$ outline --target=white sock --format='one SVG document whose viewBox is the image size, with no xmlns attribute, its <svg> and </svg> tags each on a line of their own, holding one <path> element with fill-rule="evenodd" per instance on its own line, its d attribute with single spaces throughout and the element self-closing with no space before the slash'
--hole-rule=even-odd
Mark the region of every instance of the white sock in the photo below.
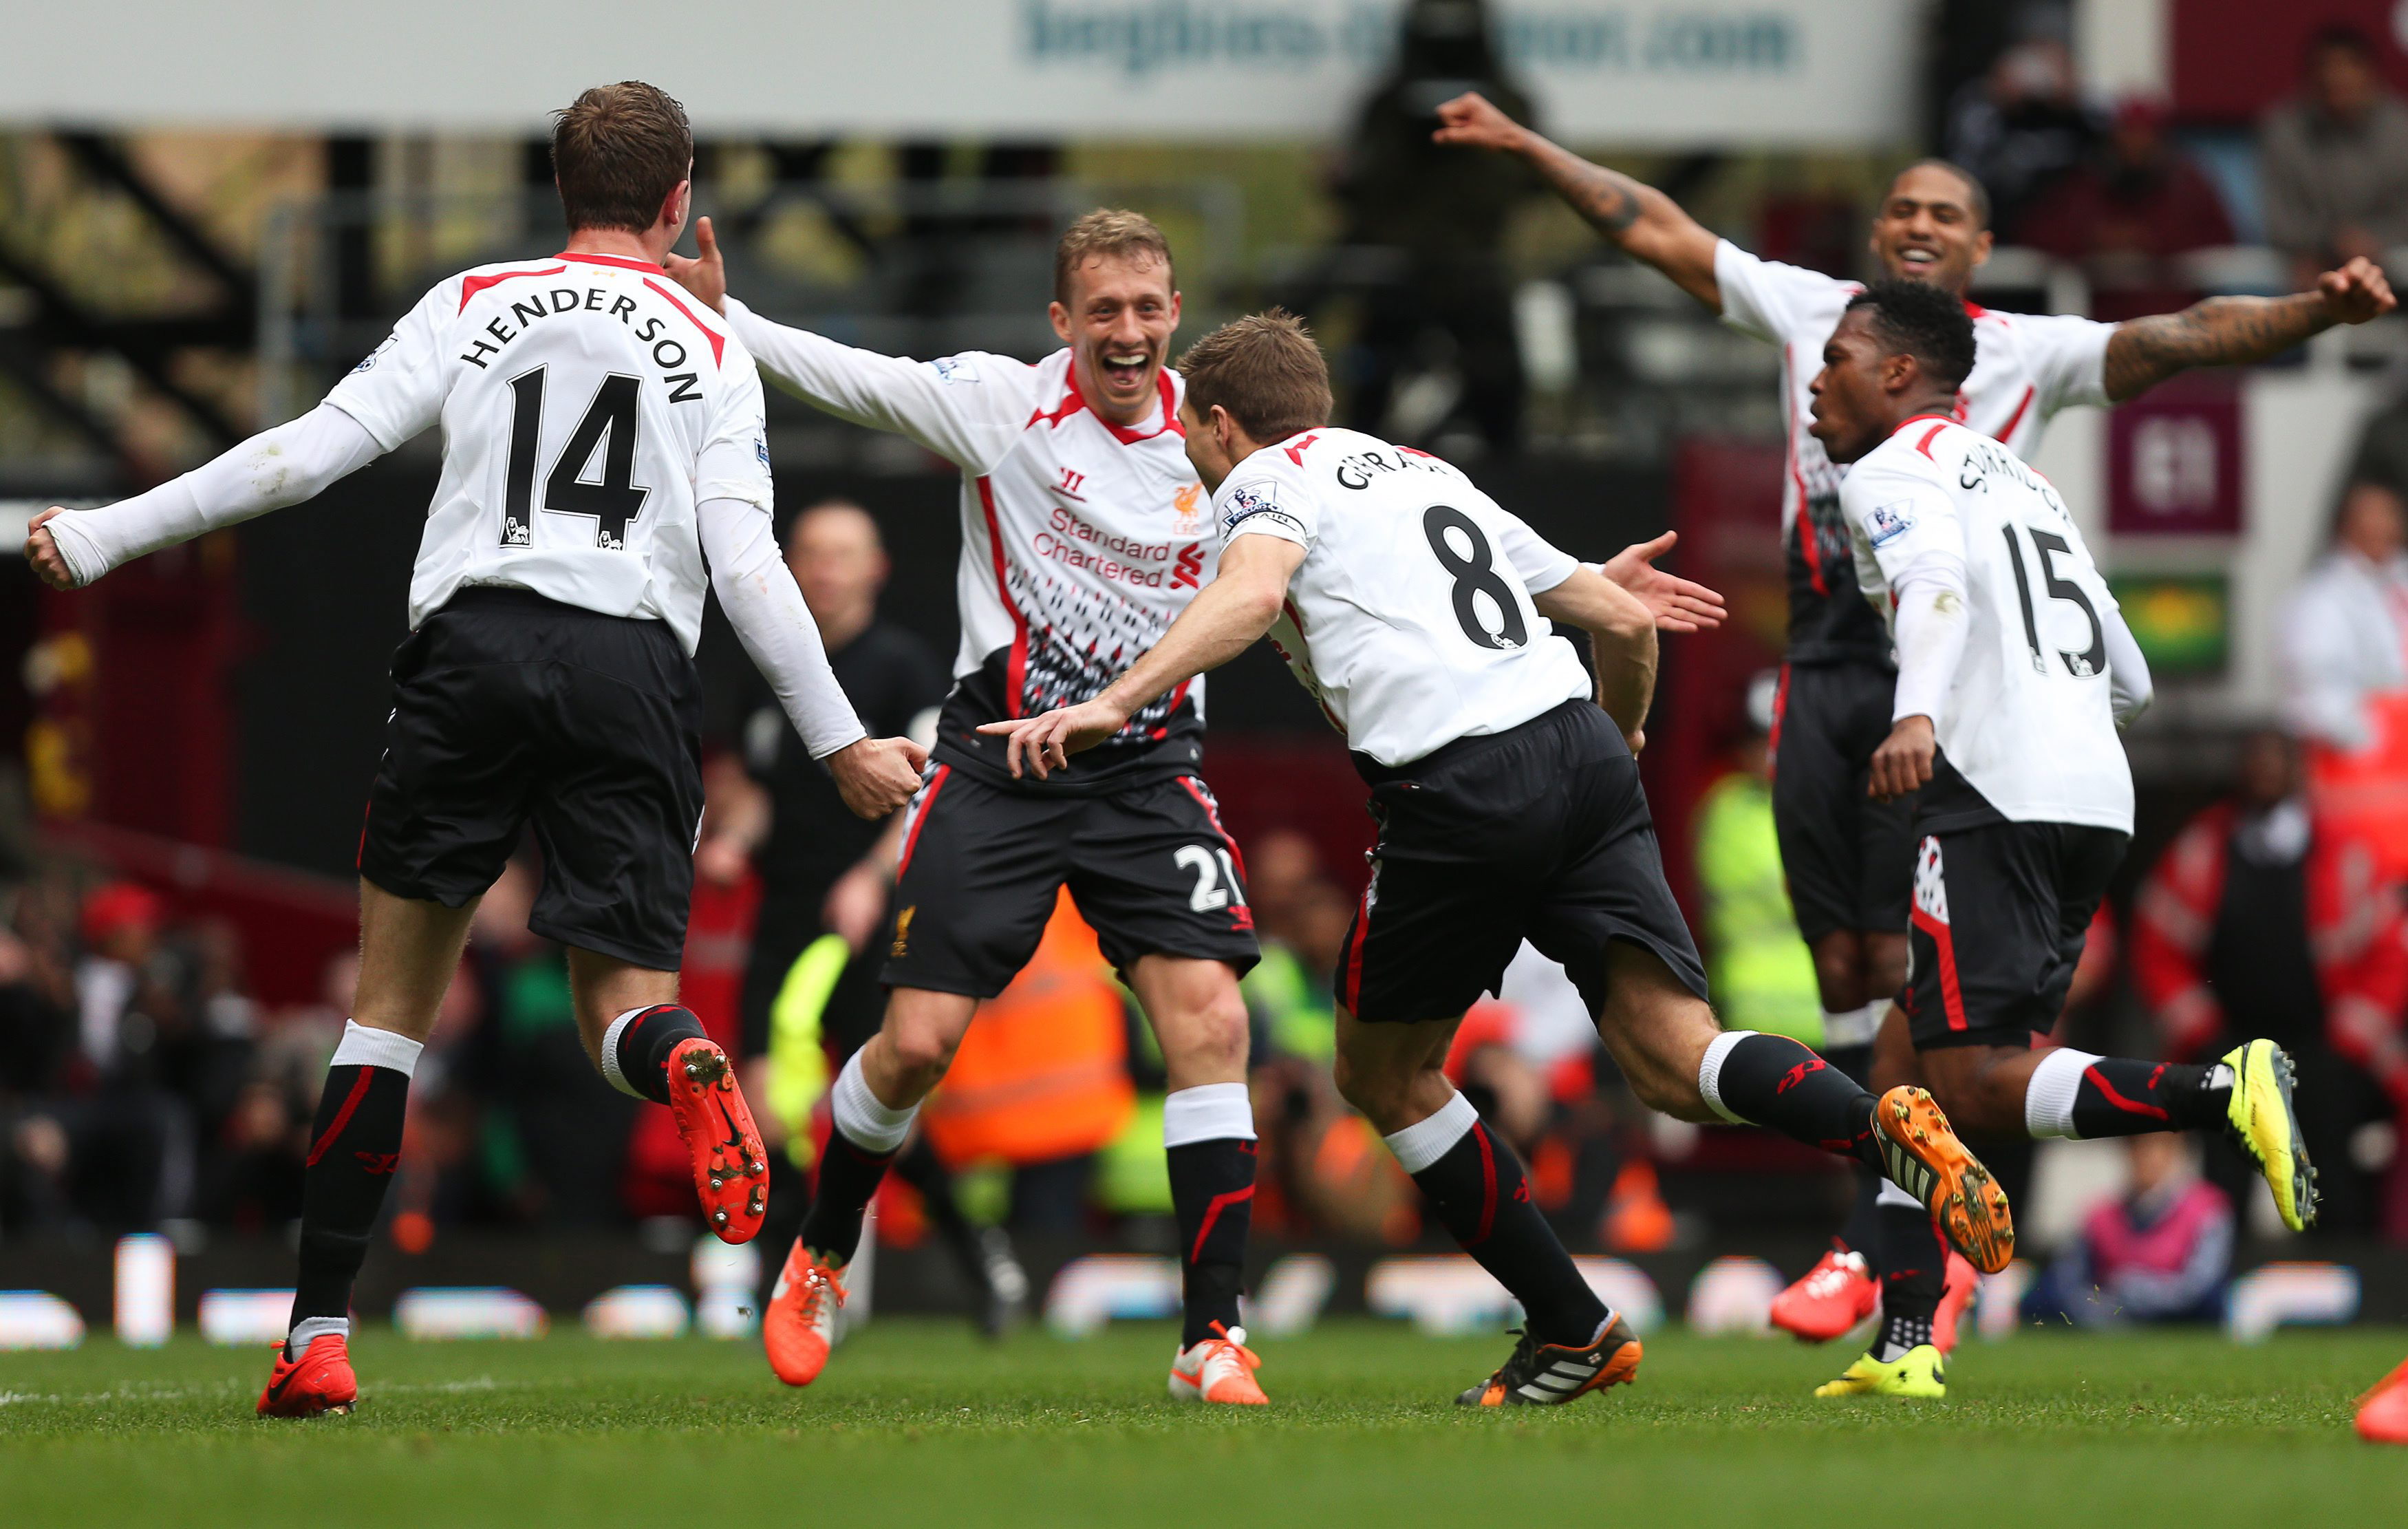
<svg viewBox="0 0 2408 1529">
<path fill-rule="evenodd" d="M 2073 1109 L 2083 1073 L 2101 1057 L 2068 1048 L 2055 1049 L 2042 1058 L 2028 1082 L 2025 1110 L 2028 1133 L 2034 1138 L 2074 1138 Z"/>
<path fill-rule="evenodd" d="M 347 1019 L 344 1031 L 328 1066 L 354 1065 L 382 1067 L 412 1078 L 424 1045 L 394 1031 L 361 1026 L 355 1021 Z"/>
<path fill-rule="evenodd" d="M 1220 1139 L 1256 1140 L 1250 1089 L 1243 1082 L 1195 1086 L 1168 1093 L 1165 1099 L 1163 1131 L 1165 1148 Z"/>
<path fill-rule="evenodd" d="M 599 1068 L 604 1078 L 614 1089 L 631 1097 L 644 1099 L 649 1097 L 630 1083 L 622 1071 L 619 1060 L 619 1044 L 626 1028 L 637 1017 L 651 1011 L 655 1005 L 643 1005 L 622 1013 L 609 1025 L 599 1048 Z"/>
<path fill-rule="evenodd" d="M 322 1335 L 333 1334 L 348 1339 L 351 1326 L 348 1317 L 310 1317 L 303 1320 L 292 1327 L 287 1342 L 286 1350 L 288 1361 L 296 1360 L 306 1351 L 310 1342 Z"/>
<path fill-rule="evenodd" d="M 869 1088 L 863 1074 L 860 1050 L 856 1049 L 840 1072 L 831 1091 L 832 1122 L 852 1143 L 871 1153 L 891 1153 L 901 1147 L 918 1110 L 917 1103 L 896 1110 L 882 1103 Z"/>
<path fill-rule="evenodd" d="M 1700 1094 L 1713 1111 L 1731 1123 L 1751 1123 L 1724 1105 L 1719 1089 L 1719 1073 L 1728 1055 L 1739 1044 L 1759 1033 L 1752 1031 L 1723 1031 L 1709 1046 L 1701 1060 L 1698 1081 Z"/>
<path fill-rule="evenodd" d="M 1420 1121 L 1383 1137 L 1399 1164 L 1410 1174 L 1416 1174 L 1433 1164 L 1473 1129 L 1479 1114 L 1464 1095 L 1456 1091 L 1440 1109 Z"/>
<path fill-rule="evenodd" d="M 1884 1178 L 1877 1195 L 1877 1205 L 1895 1205 L 1919 1209 L 1924 1208 L 1924 1203 L 1890 1180 Z"/>
<path fill-rule="evenodd" d="M 1868 1046 L 1871 1044 L 1887 1005 L 1885 1002 L 1875 1002 L 1849 1011 L 1823 1011 L 1824 1031 L 1823 1049 Z"/>
</svg>

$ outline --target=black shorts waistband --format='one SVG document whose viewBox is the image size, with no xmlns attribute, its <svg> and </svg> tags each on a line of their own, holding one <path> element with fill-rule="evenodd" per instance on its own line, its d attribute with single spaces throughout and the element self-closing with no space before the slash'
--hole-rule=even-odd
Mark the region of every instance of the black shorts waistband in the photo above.
<svg viewBox="0 0 2408 1529">
<path fill-rule="evenodd" d="M 478 584 L 462 586 L 428 618 L 453 613 L 494 611 L 514 611 L 576 618 L 667 631 L 667 623 L 656 617 L 615 615 L 553 599 L 532 590 L 517 586 Z"/>
<path fill-rule="evenodd" d="M 1350 757 L 1359 776 L 1371 786 L 1446 770 L 1540 732 L 1581 720 L 1580 714 L 1587 712 L 1605 727 L 1612 724 L 1589 699 L 1570 699 L 1524 722 L 1494 733 L 1471 735 L 1456 739 L 1419 757 L 1396 766 L 1383 765 L 1365 753 L 1350 751 Z"/>
</svg>

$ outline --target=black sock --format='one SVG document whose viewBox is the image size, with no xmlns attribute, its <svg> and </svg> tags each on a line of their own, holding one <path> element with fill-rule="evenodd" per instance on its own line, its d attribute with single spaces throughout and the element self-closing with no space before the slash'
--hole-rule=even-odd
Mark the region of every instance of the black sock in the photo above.
<svg viewBox="0 0 2408 1529">
<path fill-rule="evenodd" d="M 691 1010 L 673 1003 L 641 1010 L 621 1027 L 615 1039 L 615 1061 L 622 1077 L 646 1098 L 659 1103 L 668 1103 L 669 1096 L 666 1069 L 671 1050 L 682 1041 L 707 1036 L 702 1023 Z"/>
<path fill-rule="evenodd" d="M 1530 1198 L 1522 1164 L 1508 1144 L 1491 1134 L 1484 1122 L 1477 1122 L 1438 1160 L 1412 1176 L 1440 1219 L 1461 1247 L 1522 1303 L 1531 1333 L 1544 1342 L 1576 1348 L 1589 1345 L 1609 1314 Z"/>
<path fill-rule="evenodd" d="M 1834 1153 L 1852 1157 L 1879 1174 L 1884 1169 L 1873 1129 L 1873 1097 L 1852 1079 L 1800 1043 L 1784 1036 L 1756 1033 L 1744 1036 L 1724 1052 L 1714 1089 L 1727 1112 Z"/>
<path fill-rule="evenodd" d="M 963 1276 L 976 1288 L 983 1290 L 990 1281 L 978 1229 L 970 1224 L 955 1199 L 953 1176 L 924 1134 L 915 1134 L 894 1162 L 891 1172 L 918 1191 L 930 1224 L 936 1229 Z"/>
<path fill-rule="evenodd" d="M 1168 1175 L 1179 1232 L 1184 1298 L 1182 1349 L 1214 1335 L 1214 1324 L 1233 1329 L 1240 1325 L 1239 1299 L 1255 1183 L 1256 1144 L 1252 1139 L 1224 1138 L 1183 1144 L 1168 1149 Z"/>
<path fill-rule="evenodd" d="M 1883 1180 L 1879 1173 L 1860 1165 L 1856 1170 L 1856 1190 L 1850 1213 L 1840 1235 L 1841 1247 L 1860 1256 L 1866 1261 L 1868 1271 L 1878 1278 L 1882 1268 L 1878 1199 Z"/>
<path fill-rule="evenodd" d="M 840 1264 L 850 1262 L 859 1246 L 865 1212 L 897 1153 L 870 1151 L 851 1141 L 840 1128 L 832 1128 L 819 1166 L 813 1202 L 804 1220 L 800 1235 L 803 1245 L 826 1262 Z"/>
<path fill-rule="evenodd" d="M 2217 1064 L 2158 1063 L 2121 1058 L 2100 1058 L 2083 1071 L 2071 1114 L 2076 1135 L 2086 1139 L 2220 1126 L 2226 1121 L 2231 1077 L 2229 1069 Z"/>
<path fill-rule="evenodd" d="M 1882 1289 L 1883 1326 L 1873 1349 L 1873 1358 L 1885 1363 L 1915 1347 L 1930 1342 L 1938 1306 L 1943 1292 L 1947 1252 L 1925 1206 L 1885 1204 L 1878 1210 L 1884 1273 Z"/>
<path fill-rule="evenodd" d="M 399 1158 L 410 1076 L 397 1070 L 371 1065 L 331 1066 L 312 1128 L 304 1176 L 302 1228 L 292 1323 L 313 1318 L 347 1319 L 352 1288 Z"/>
</svg>

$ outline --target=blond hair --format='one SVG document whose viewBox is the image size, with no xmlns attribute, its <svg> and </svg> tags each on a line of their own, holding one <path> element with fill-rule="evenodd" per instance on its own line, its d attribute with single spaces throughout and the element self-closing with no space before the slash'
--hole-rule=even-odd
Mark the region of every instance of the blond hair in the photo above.
<svg viewBox="0 0 2408 1529">
<path fill-rule="evenodd" d="M 1176 284 L 1168 238 L 1152 220 L 1140 213 L 1125 209 L 1097 209 L 1079 218 L 1065 230 L 1057 245 L 1054 267 L 1054 300 L 1068 305 L 1073 276 L 1088 262 L 1099 258 L 1148 258 L 1161 263 L 1171 286 Z"/>
</svg>

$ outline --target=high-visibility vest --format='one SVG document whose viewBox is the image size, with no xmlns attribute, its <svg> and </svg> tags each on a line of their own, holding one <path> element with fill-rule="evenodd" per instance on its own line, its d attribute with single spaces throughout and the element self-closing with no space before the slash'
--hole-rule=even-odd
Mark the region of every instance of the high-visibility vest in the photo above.
<svg viewBox="0 0 2408 1529">
<path fill-rule="evenodd" d="M 1122 997 L 1090 928 L 1081 919 L 1065 891 L 1031 961 L 1001 994 L 981 1005 L 942 1085 L 922 1109 L 922 1125 L 941 1157 L 956 1167 L 990 1158 L 1014 1164 L 1039 1162 L 1097 1150 L 1117 1136 L 1134 1109 L 1135 1092 L 1126 1070 L 1126 1042 Z"/>
<path fill-rule="evenodd" d="M 1812 956 L 1798 931 L 1781 863 L 1768 784 L 1751 774 L 1734 771 L 1711 786 L 1697 810 L 1697 875 L 1703 894 L 1705 943 L 1714 1000 L 1727 1027 L 1785 1034 L 1818 1046 L 1822 1039 L 1821 1009 Z"/>
</svg>

